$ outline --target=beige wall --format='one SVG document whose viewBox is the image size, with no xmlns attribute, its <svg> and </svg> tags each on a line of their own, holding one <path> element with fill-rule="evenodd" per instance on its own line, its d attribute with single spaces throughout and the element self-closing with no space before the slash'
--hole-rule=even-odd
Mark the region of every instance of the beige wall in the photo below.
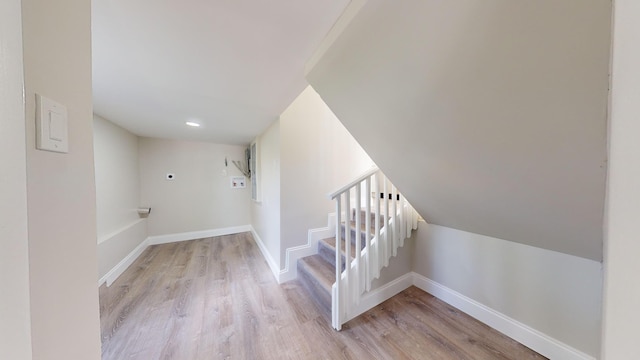
<svg viewBox="0 0 640 360">
<path fill-rule="evenodd" d="M 103 280 L 105 275 L 145 240 L 147 236 L 147 220 L 139 217 L 136 209 L 140 206 L 140 185 L 138 143 L 137 136 L 103 118 L 94 114 L 93 123 L 96 188 L 97 225 L 98 233 L 98 277 Z"/>
<path fill-rule="evenodd" d="M 3 169 L 0 173 L 0 282 L 3 288 L 0 296 L 0 359 L 31 359 L 31 342 L 27 214 L 25 136 L 23 86 L 22 40 L 21 31 L 21 1 L 17 0 L 0 2 L 0 133 L 6 137 L 0 144 L 0 163 Z"/>
<path fill-rule="evenodd" d="M 138 137 L 124 129 L 95 114 L 93 127 L 96 187 L 96 195 L 98 243 L 108 235 L 118 231 L 139 219 L 136 209 L 140 206 L 140 184 L 138 160 Z"/>
<path fill-rule="evenodd" d="M 230 161 L 244 159 L 244 147 L 201 142 L 171 140 L 148 138 L 140 138 L 139 156 L 141 188 L 141 205 L 152 209 L 148 222 L 148 232 L 150 236 L 174 234 L 239 226 L 250 225 L 250 183 L 243 189 L 231 189 L 229 176 L 237 176 L 242 175 Z M 172 182 L 165 179 L 166 173 L 175 173 L 175 178 Z M 227 175 L 223 175 L 225 155 L 228 159 Z"/>
<path fill-rule="evenodd" d="M 612 72 L 612 88 L 610 102 L 609 165 L 607 213 L 605 219 L 605 253 L 604 260 L 605 268 L 603 338 L 602 360 L 640 359 L 640 348 L 638 344 L 638 325 L 640 321 L 640 282 L 638 278 L 640 271 L 640 243 L 639 239 L 640 227 L 640 143 L 637 138 L 640 133 L 640 49 L 637 44 L 640 33 L 640 2 L 633 0 L 615 0 Z"/>
<path fill-rule="evenodd" d="M 97 280 L 96 210 L 92 133 L 92 104 L 90 22 L 90 0 L 22 0 L 26 112 L 26 135 L 28 214 L 32 341 L 34 359 L 68 360 L 73 359 L 100 359 L 100 345 Z M 36 92 L 51 98 L 68 107 L 69 124 L 69 154 L 64 154 L 35 150 L 35 96 Z"/>
<path fill-rule="evenodd" d="M 309 229 L 327 227 L 327 214 L 335 211 L 335 203 L 329 199 L 328 195 L 367 170 L 373 164 L 371 160 L 313 89 L 308 86 L 280 116 L 280 134 L 281 241 L 280 258 L 285 259 L 286 249 L 307 243 Z M 285 265 L 281 262 L 281 269 Z"/>
<path fill-rule="evenodd" d="M 499 0 L 477 1 L 406 0 L 401 2 L 369 0 L 362 9 L 308 74 L 307 79 L 355 138 L 428 222 L 601 261 L 602 257 L 602 235 L 606 166 L 606 128 L 611 2 L 607 0 L 553 0 L 525 1 Z"/>
<path fill-rule="evenodd" d="M 413 252 L 413 271 L 460 293 L 486 306 L 587 354 L 597 358 L 599 353 L 601 316 L 602 266 L 599 262 L 503 240 L 435 225 L 420 224 Z"/>
<path fill-rule="evenodd" d="M 280 198 L 281 194 L 280 183 L 280 123 L 278 119 L 262 134 L 257 139 L 259 152 L 258 161 L 258 172 L 260 200 L 259 202 L 251 201 L 251 223 L 276 264 L 280 264 L 280 239 L 280 215 L 281 211 L 280 206 Z"/>
</svg>

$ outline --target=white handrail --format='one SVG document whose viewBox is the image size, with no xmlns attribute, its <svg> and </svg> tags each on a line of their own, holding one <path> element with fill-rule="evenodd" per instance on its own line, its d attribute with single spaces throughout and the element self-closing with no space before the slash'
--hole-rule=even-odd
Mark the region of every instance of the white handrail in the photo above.
<svg viewBox="0 0 640 360">
<path fill-rule="evenodd" d="M 343 193 L 347 190 L 353 188 L 357 184 L 361 183 L 361 182 L 377 173 L 380 170 L 376 167 L 372 167 L 372 168 L 368 170 L 346 185 L 335 191 L 329 194 L 328 197 L 332 200 Z"/>
<path fill-rule="evenodd" d="M 336 280 L 332 289 L 332 325 L 337 330 L 358 312 L 358 307 L 365 292 L 370 290 L 372 281 L 380 276 L 381 269 L 387 266 L 391 257 L 396 256 L 398 247 L 403 247 L 405 238 L 410 238 L 412 230 L 417 229 L 418 215 L 407 201 L 377 168 L 372 168 L 357 178 L 330 195 L 336 202 Z M 344 264 L 342 258 L 342 240 L 345 240 L 344 251 Z M 351 245 L 355 245 L 354 255 L 351 250 Z M 354 223 L 355 229 L 351 228 Z"/>
</svg>

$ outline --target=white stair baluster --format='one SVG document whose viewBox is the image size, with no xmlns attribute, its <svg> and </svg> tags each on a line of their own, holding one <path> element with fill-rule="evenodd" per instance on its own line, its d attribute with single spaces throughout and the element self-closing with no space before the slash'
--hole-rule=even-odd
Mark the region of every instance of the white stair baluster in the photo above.
<svg viewBox="0 0 640 360">
<path fill-rule="evenodd" d="M 398 236 L 399 225 L 398 220 L 397 195 L 395 186 L 391 185 L 392 202 L 393 220 L 393 226 L 392 228 L 393 232 L 392 251 L 392 255 L 395 257 L 397 254 L 397 250 L 399 241 Z"/>
<path fill-rule="evenodd" d="M 346 276 L 344 281 L 345 283 L 345 294 L 346 298 L 345 311 L 349 314 L 351 307 L 352 291 L 350 287 L 352 285 L 351 278 L 351 240 L 351 231 L 350 227 L 351 221 L 351 187 L 345 193 L 345 254 L 345 272 Z"/>
<path fill-rule="evenodd" d="M 364 274 L 363 278 L 364 280 L 363 285 L 361 292 L 367 291 L 370 289 L 371 273 L 370 275 L 371 249 L 371 177 L 368 177 L 365 181 L 365 189 L 364 193 L 366 198 L 365 209 L 365 245 L 366 251 L 365 253 L 363 270 Z"/>
<path fill-rule="evenodd" d="M 370 290 L 372 281 L 380 276 L 381 269 L 389 264 L 390 257 L 397 255 L 397 248 L 403 246 L 406 238 L 410 238 L 412 230 L 417 228 L 418 215 L 407 201 L 378 169 L 371 169 L 366 174 L 330 195 L 336 202 L 336 281 L 331 289 L 332 301 L 332 326 L 339 331 L 343 323 L 350 319 L 358 308 L 364 292 Z M 352 241 L 355 246 L 355 253 L 352 260 Z M 355 226 L 354 236 L 351 229 L 352 222 Z"/>
<path fill-rule="evenodd" d="M 380 209 L 381 205 L 380 192 L 381 175 L 379 171 L 375 176 L 376 181 L 375 184 L 375 212 L 376 216 L 375 221 L 375 252 L 371 255 L 374 256 L 372 273 L 374 278 L 378 278 L 380 274 L 380 269 L 379 265 L 381 261 L 380 262 L 381 250 L 381 235 L 380 231 L 381 227 L 380 218 L 381 214 Z"/>
<path fill-rule="evenodd" d="M 388 261 L 391 253 L 390 249 L 391 239 L 392 234 L 390 230 L 390 218 L 389 214 L 390 210 L 389 208 L 388 187 L 388 181 L 385 176 L 384 181 L 384 213 L 385 217 L 384 236 L 383 246 L 384 248 L 383 263 L 385 267 L 388 266 Z"/>
<path fill-rule="evenodd" d="M 404 245 L 404 240 L 407 233 L 406 226 L 406 214 L 404 204 L 404 199 L 402 196 L 398 202 L 399 214 L 400 223 L 399 221 L 399 247 L 403 247 Z"/>
<path fill-rule="evenodd" d="M 342 196 L 338 195 L 336 199 L 336 247 L 336 281 L 332 290 L 332 324 L 335 330 L 341 330 L 342 321 L 342 317 L 340 313 L 343 308 L 341 305 L 342 293 L 341 289 L 342 285 L 341 276 L 341 254 L 339 250 L 341 247 L 341 229 L 340 225 L 342 221 L 341 211 L 342 213 L 341 200 Z"/>
<path fill-rule="evenodd" d="M 359 298 L 361 285 L 360 276 L 360 270 L 361 248 L 362 243 L 361 238 L 362 234 L 361 223 L 361 183 L 358 183 L 355 188 L 355 203 L 358 208 L 354 208 L 355 226 L 355 257 L 353 261 L 354 265 L 353 270 L 353 279 L 354 281 L 352 286 L 354 294 L 353 295 L 355 304 L 359 304 Z"/>
</svg>

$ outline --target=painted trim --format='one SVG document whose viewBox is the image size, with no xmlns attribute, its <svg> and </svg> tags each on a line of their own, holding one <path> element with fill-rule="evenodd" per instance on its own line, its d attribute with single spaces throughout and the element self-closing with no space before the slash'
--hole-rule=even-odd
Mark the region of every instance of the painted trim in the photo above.
<svg viewBox="0 0 640 360">
<path fill-rule="evenodd" d="M 149 241 L 149 245 L 156 245 L 176 242 L 192 240 L 211 237 L 220 236 L 252 231 L 251 225 L 243 225 L 241 226 L 231 227 L 198 231 L 179 233 L 162 235 L 150 236 L 146 239 Z"/>
<path fill-rule="evenodd" d="M 250 229 L 249 231 L 252 233 L 253 237 L 268 265 L 271 270 L 274 277 L 278 283 L 280 283 L 278 280 L 280 271 L 277 263 L 267 249 L 266 246 L 258 234 L 255 230 L 252 225 L 249 225 Z"/>
<path fill-rule="evenodd" d="M 329 238 L 335 236 L 336 217 L 335 213 L 330 213 L 328 216 L 328 226 L 322 228 L 310 229 L 308 232 L 308 239 L 306 244 L 286 249 L 285 268 L 280 270 L 276 278 L 279 284 L 292 280 L 297 279 L 297 260 L 304 257 L 314 255 L 318 253 L 318 242 L 323 239 Z"/>
<path fill-rule="evenodd" d="M 370 291 L 363 296 L 356 309 L 353 310 L 353 314 L 346 320 L 348 321 L 355 318 L 401 292 L 413 285 L 414 278 L 412 273 L 410 272 L 380 287 Z"/>
<path fill-rule="evenodd" d="M 105 283 L 108 287 L 132 264 L 143 252 L 149 245 L 148 240 L 150 239 L 148 238 L 143 241 L 123 259 L 100 279 L 98 283 L 98 287 Z"/>
<path fill-rule="evenodd" d="M 114 237 L 131 228 L 146 220 L 145 218 L 141 218 L 143 219 L 138 219 L 119 229 L 115 231 L 109 233 L 98 238 L 97 244 L 101 244 L 102 243 L 110 240 Z"/>
<path fill-rule="evenodd" d="M 595 360 L 595 358 L 576 349 L 555 339 L 468 297 L 419 274 L 413 272 L 413 285 L 471 316 L 550 359 L 577 360 Z"/>
</svg>

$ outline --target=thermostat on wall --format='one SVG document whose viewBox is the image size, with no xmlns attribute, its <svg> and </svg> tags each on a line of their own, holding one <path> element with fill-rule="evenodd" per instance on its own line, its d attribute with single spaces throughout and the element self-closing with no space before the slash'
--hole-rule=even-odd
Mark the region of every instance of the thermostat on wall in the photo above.
<svg viewBox="0 0 640 360">
<path fill-rule="evenodd" d="M 230 182 L 231 188 L 245 188 L 246 186 L 246 177 L 244 176 L 234 176 L 230 177 Z"/>
</svg>

